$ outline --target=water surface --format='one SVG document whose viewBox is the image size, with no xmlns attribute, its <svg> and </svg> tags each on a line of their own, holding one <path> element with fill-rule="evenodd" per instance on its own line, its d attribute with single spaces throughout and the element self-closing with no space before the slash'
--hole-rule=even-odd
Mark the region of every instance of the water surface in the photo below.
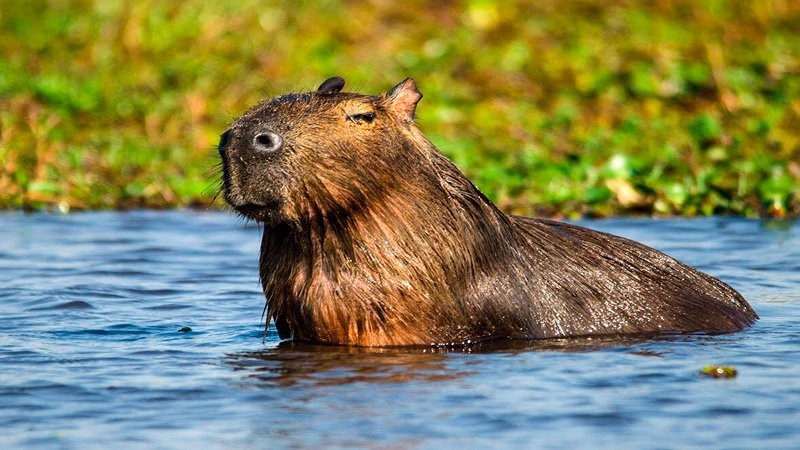
<svg viewBox="0 0 800 450">
<path fill-rule="evenodd" d="M 797 448 L 800 437 L 800 225 L 792 222 L 720 218 L 681 220 L 617 219 L 579 223 L 644 242 L 725 280 L 743 293 L 762 317 L 754 327 L 740 334 L 619 341 L 599 340 L 501 343 L 468 349 L 373 350 L 280 343 L 272 327 L 263 338 L 262 299 L 256 270 L 261 230 L 225 213 L 185 211 L 161 212 L 139 211 L 60 215 L 0 213 L 0 448 L 283 448 L 310 447 L 473 448 L 668 448 L 696 446 L 735 448 Z M 706 364 L 734 365 L 740 372 L 734 380 L 714 380 L 697 375 Z"/>
</svg>

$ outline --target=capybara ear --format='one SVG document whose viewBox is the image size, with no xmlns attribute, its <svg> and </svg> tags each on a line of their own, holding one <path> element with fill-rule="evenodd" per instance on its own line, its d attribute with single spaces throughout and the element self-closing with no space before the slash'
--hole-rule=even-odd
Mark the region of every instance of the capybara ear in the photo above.
<svg viewBox="0 0 800 450">
<path fill-rule="evenodd" d="M 340 77 L 331 77 L 323 82 L 318 88 L 316 92 L 320 93 L 333 94 L 341 91 L 345 84 L 345 80 Z"/>
<path fill-rule="evenodd" d="M 404 122 L 409 122 L 414 121 L 416 106 L 423 96 L 421 92 L 417 89 L 415 81 L 411 78 L 407 78 L 390 90 L 386 95 L 391 108 Z"/>
</svg>

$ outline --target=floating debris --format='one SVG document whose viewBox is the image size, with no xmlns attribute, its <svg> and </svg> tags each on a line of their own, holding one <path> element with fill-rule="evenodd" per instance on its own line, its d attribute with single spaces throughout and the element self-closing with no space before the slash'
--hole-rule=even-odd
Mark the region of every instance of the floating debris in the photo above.
<svg viewBox="0 0 800 450">
<path fill-rule="evenodd" d="M 700 370 L 700 373 L 706 376 L 714 378 L 735 378 L 737 375 L 737 371 L 734 367 L 728 366 L 719 366 L 712 365 L 704 367 Z"/>
<path fill-rule="evenodd" d="M 178 332 L 190 332 L 193 330 L 189 327 L 185 326 L 179 329 Z"/>
</svg>

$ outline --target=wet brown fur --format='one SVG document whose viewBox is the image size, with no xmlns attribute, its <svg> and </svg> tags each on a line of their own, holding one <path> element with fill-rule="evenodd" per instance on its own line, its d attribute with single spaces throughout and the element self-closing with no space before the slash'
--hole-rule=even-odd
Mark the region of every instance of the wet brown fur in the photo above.
<svg viewBox="0 0 800 450">
<path fill-rule="evenodd" d="M 371 96 L 340 92 L 344 80 L 331 78 L 313 93 L 287 95 L 261 103 L 235 121 L 220 143 L 226 199 L 237 211 L 264 224 L 260 263 L 261 280 L 267 300 L 268 321 L 273 318 L 281 338 L 327 343 L 366 346 L 457 344 L 497 338 L 543 339 L 559 337 L 677 332 L 732 332 L 751 325 L 758 317 L 745 300 L 728 285 L 641 244 L 623 238 L 559 222 L 504 215 L 416 128 L 412 117 L 421 95 L 410 78 L 383 95 Z M 254 137 L 265 130 L 280 136 L 281 144 L 275 151 L 256 151 Z"/>
</svg>

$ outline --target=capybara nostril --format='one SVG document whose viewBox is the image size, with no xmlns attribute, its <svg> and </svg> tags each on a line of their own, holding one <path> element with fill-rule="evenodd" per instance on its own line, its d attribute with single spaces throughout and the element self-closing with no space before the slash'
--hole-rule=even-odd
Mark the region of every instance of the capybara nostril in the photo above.
<svg viewBox="0 0 800 450">
<path fill-rule="evenodd" d="M 256 151 L 268 153 L 276 151 L 282 146 L 283 140 L 278 134 L 269 131 L 265 131 L 256 135 L 254 138 L 253 144 Z"/>
</svg>

